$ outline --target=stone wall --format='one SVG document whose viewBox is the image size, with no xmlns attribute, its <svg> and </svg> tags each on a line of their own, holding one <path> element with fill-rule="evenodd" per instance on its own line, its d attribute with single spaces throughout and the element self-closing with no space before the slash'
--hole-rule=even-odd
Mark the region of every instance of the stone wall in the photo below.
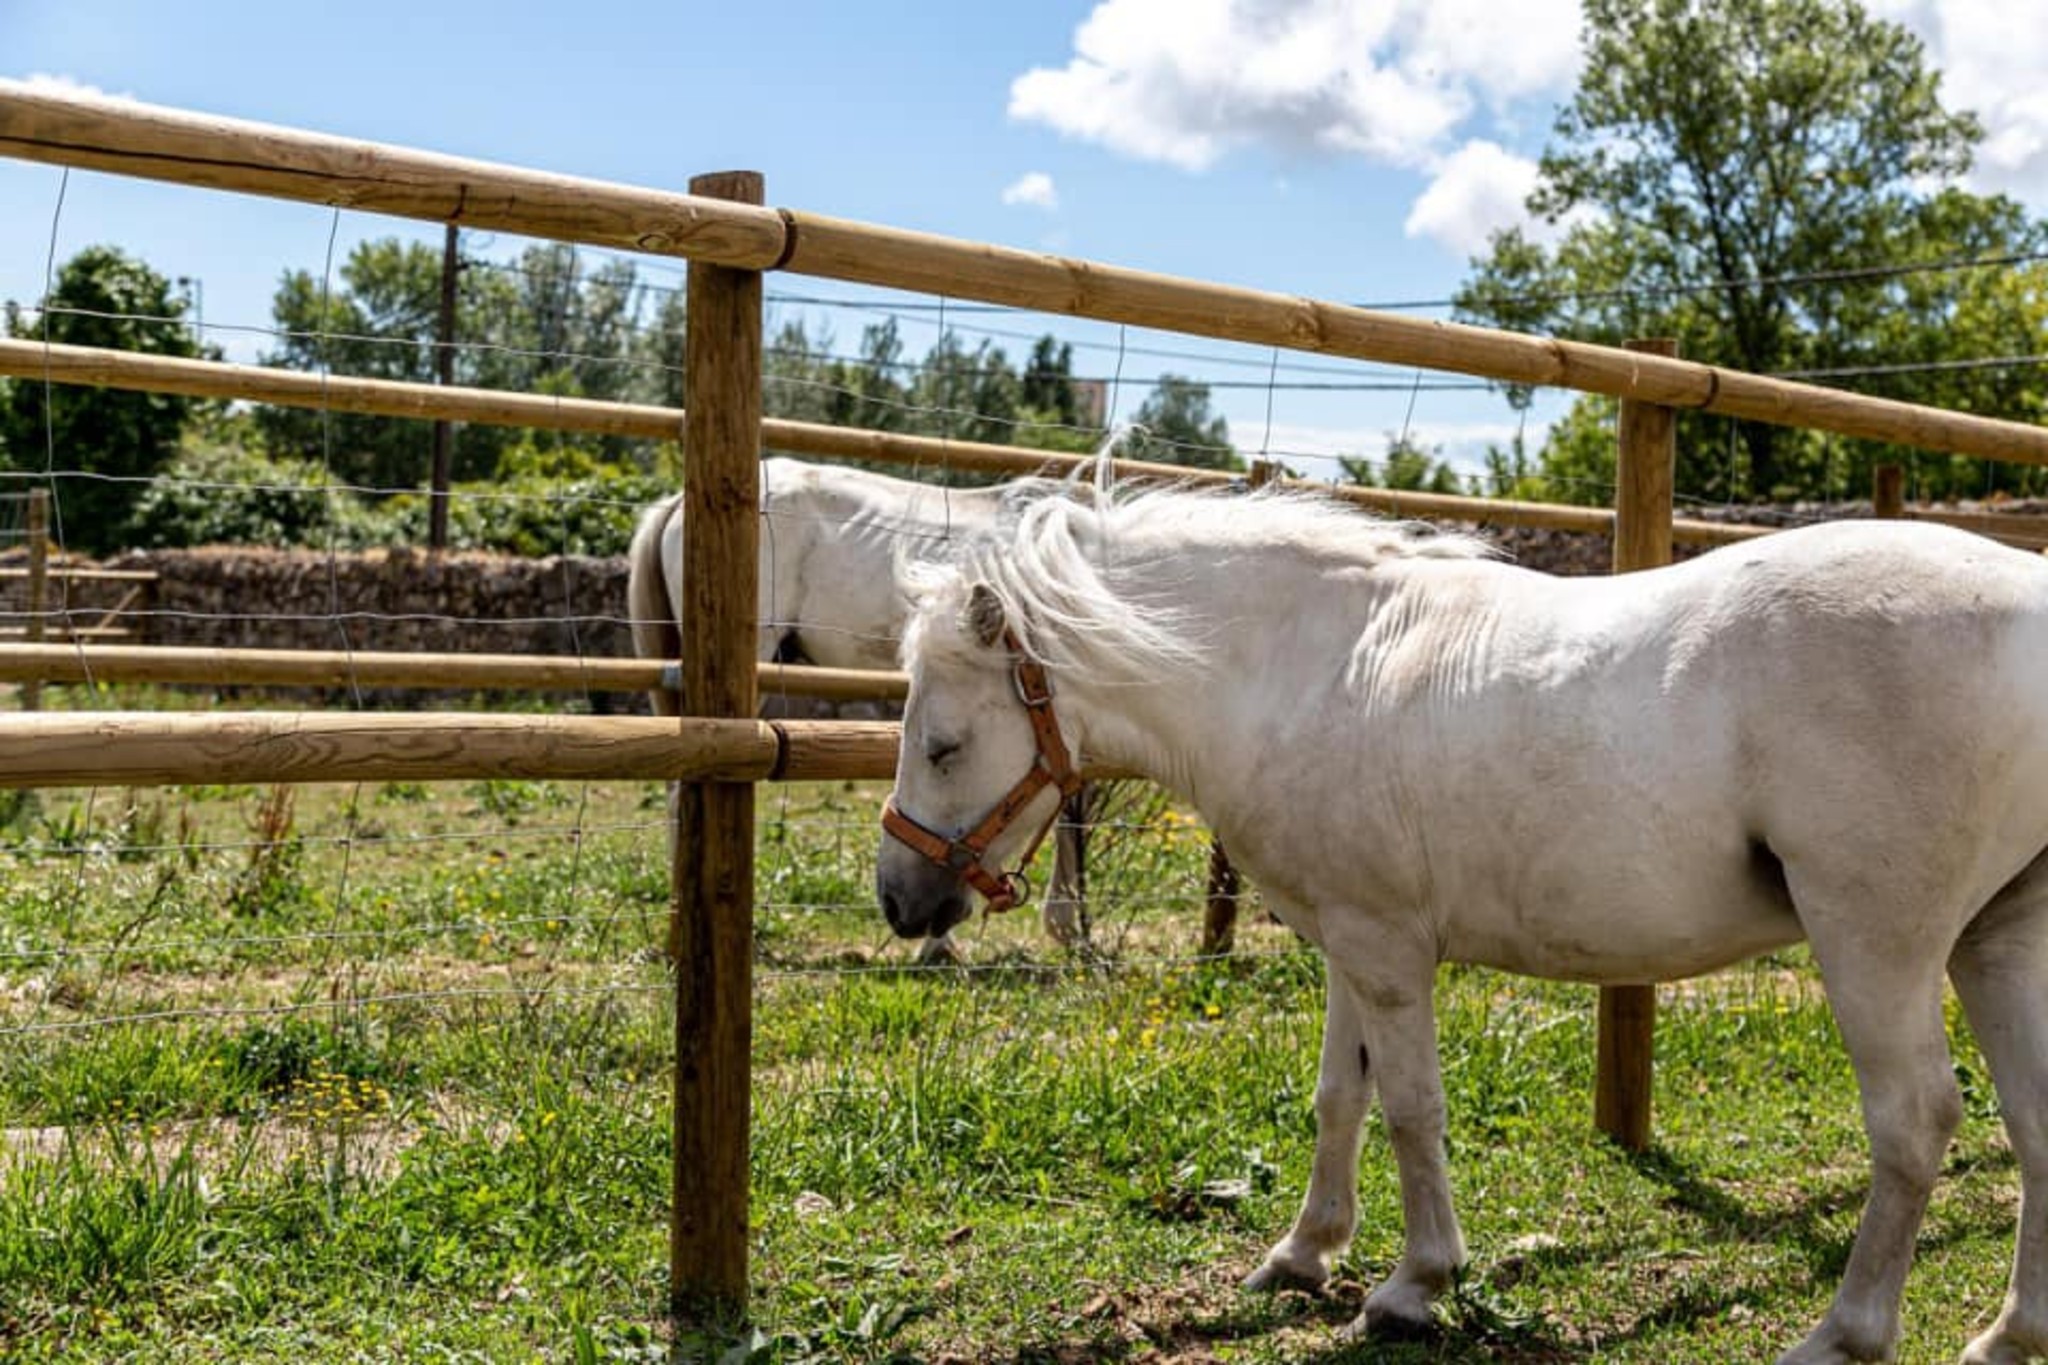
<svg viewBox="0 0 2048 1365">
<path fill-rule="evenodd" d="M 405 549 L 356 554 L 211 547 L 122 553 L 98 567 L 154 572 L 157 580 L 131 601 L 132 583 L 52 580 L 50 610 L 65 610 L 72 626 L 89 627 L 105 622 L 127 628 L 117 642 L 169 646 L 571 656 L 631 656 L 625 601 L 626 559 L 567 556 L 538 559 L 468 553 L 433 556 Z M 458 703 L 448 692 L 377 689 L 344 697 L 310 689 L 268 694 L 316 704 L 349 703 L 380 708 L 418 709 Z M 0 579 L 0 624 L 19 623 L 27 589 L 21 579 Z M 570 703 L 600 712 L 646 709 L 642 698 L 596 693 Z"/>
<path fill-rule="evenodd" d="M 609 656 L 631 655 L 625 608 L 626 560 L 571 556 L 534 559 L 467 553 L 433 556 L 405 549 L 346 555 L 217 547 L 125 553 L 107 562 L 109 568 L 153 570 L 158 576 L 144 615 L 134 621 L 144 643 L 218 647 Z M 105 602 L 113 585 L 83 585 L 79 595 Z"/>
</svg>

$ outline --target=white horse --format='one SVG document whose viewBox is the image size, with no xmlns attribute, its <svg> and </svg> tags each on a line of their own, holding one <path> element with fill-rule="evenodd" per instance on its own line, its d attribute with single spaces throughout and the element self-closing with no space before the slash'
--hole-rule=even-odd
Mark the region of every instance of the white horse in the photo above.
<svg viewBox="0 0 2048 1365">
<path fill-rule="evenodd" d="M 1795 530 L 1625 578 L 1556 579 L 1493 561 L 1479 542 L 1372 522 L 1299 496 L 1224 501 L 1169 491 L 1110 504 L 1041 503 L 1005 533 L 923 577 L 905 649 L 912 682 L 890 822 L 915 842 L 884 836 L 877 890 L 898 934 L 941 932 L 967 913 L 963 876 L 932 853 L 997 869 L 1053 812 L 1051 796 L 1018 776 L 1098 761 L 1143 773 L 1191 799 L 1287 923 L 1321 947 L 1330 963 L 1312 1175 L 1301 1213 L 1248 1283 L 1322 1282 L 1354 1231 L 1360 1126 L 1376 1089 L 1400 1173 L 1405 1253 L 1349 1332 L 1420 1325 L 1466 1255 L 1446 1180 L 1444 1102 L 1431 1004 L 1434 968 L 1457 961 L 1582 982 L 1645 983 L 1701 973 L 1804 938 L 1809 942 L 1858 1077 L 1874 1165 L 1868 1203 L 1835 1301 L 1785 1363 L 1890 1359 L 1917 1228 L 1961 1109 L 1943 1028 L 1943 970 L 1961 997 L 1996 1083 L 2024 1191 L 2009 1292 L 1999 1317 L 1962 1355 L 1967 1365 L 2009 1365 L 2048 1354 L 2048 609 L 2048 564 L 1973 535 L 1918 523 L 1840 523 Z M 991 835 L 983 813 L 999 803 L 1015 817 Z"/>
<path fill-rule="evenodd" d="M 906 565 L 944 556 L 965 539 L 986 533 L 1006 511 L 1070 488 L 1051 479 L 1024 479 L 986 488 L 950 489 L 848 468 L 771 457 L 761 462 L 762 514 L 759 542 L 758 657 L 847 669 L 892 670 L 897 667 L 908 601 L 902 581 Z M 672 660 L 680 655 L 684 494 L 679 492 L 643 512 L 629 547 L 628 605 L 634 648 L 639 657 Z M 1043 905 L 1044 924 L 1058 943 L 1079 943 L 1087 933 L 1080 872 L 1082 803 L 1077 800 L 1055 843 L 1054 869 Z M 938 933 L 920 953 L 926 961 L 953 956 L 949 938 Z M 676 715 L 679 701 L 671 689 L 651 693 L 656 714 Z"/>
</svg>

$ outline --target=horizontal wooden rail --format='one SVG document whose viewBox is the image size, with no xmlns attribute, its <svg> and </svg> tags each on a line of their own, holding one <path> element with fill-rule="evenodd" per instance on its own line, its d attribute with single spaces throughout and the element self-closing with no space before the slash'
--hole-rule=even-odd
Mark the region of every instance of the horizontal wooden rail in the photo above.
<svg viewBox="0 0 2048 1365">
<path fill-rule="evenodd" d="M 610 184 L 320 134 L 0 81 L 0 155 L 162 180 L 701 260 L 746 269 L 772 269 L 1350 358 L 1451 371 L 1509 383 L 1560 387 L 1978 457 L 2048 464 L 2048 430 L 1608 347 L 1427 320 L 787 210 Z"/>
<path fill-rule="evenodd" d="M 117 582 L 154 583 L 160 579 L 155 571 L 141 570 L 116 570 L 71 566 L 60 563 L 51 563 L 44 572 L 48 578 L 85 582 Z M 32 576 L 34 571 L 18 567 L 0 567 L 0 579 L 26 579 Z"/>
<path fill-rule="evenodd" d="M 503 779 L 795 781 L 885 779 L 893 775 L 899 727 L 885 723 L 720 720 L 693 718 L 512 716 L 454 713 L 374 714 L 97 712 L 0 715 L 0 787 L 54 787 Z"/>
<path fill-rule="evenodd" d="M 361 379 L 14 339 L 0 339 L 0 374 L 46 378 L 53 382 L 264 402 L 278 405 L 420 419 L 442 419 L 663 440 L 680 439 L 682 413 L 677 409 L 385 380 Z M 802 455 L 856 459 L 1002 475 L 1067 474 L 1091 463 L 1090 457 L 1034 449 L 874 431 L 777 419 L 763 419 L 763 445 Z M 1595 534 L 1609 534 L 1615 517 L 1611 509 L 1282 480 L 1392 515 Z M 1154 462 L 1115 460 L 1117 476 L 1218 486 L 1236 481 L 1233 473 Z M 1681 518 L 1673 523 L 1678 543 L 1719 545 L 1767 533 L 1769 529 Z"/>
<path fill-rule="evenodd" d="M 32 631 L 28 625 L 0 625 L 0 640 L 37 638 L 45 640 L 59 638 L 76 640 L 95 639 L 132 639 L 136 633 L 132 628 L 109 624 L 73 625 L 54 620 L 46 619 L 39 623 L 40 629 Z"/>
<path fill-rule="evenodd" d="M 1968 513 L 1926 508 L 1908 507 L 1902 512 L 1905 519 L 1937 523 L 1971 531 L 2019 548 L 2036 549 L 2048 548 L 2048 517 L 2009 513 Z"/>
<path fill-rule="evenodd" d="M 444 690 L 641 691 L 673 685 L 674 665 L 652 660 L 609 658 L 205 648 L 200 647 L 0 644 L 0 682 L 78 683 L 311 687 L 391 687 Z M 839 701 L 900 700 L 908 692 L 905 674 L 765 663 L 759 665 L 759 690 L 765 695 L 785 694 Z"/>
</svg>

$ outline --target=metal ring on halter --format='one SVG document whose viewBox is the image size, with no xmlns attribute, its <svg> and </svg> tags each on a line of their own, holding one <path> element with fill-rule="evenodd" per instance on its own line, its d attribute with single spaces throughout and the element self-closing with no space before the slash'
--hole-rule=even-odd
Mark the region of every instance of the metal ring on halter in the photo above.
<svg viewBox="0 0 2048 1365">
<path fill-rule="evenodd" d="M 1043 690 L 1036 697 L 1027 691 L 1028 682 L 1023 668 L 1013 668 L 1011 675 L 1013 691 L 1020 703 L 1028 709 L 1033 709 L 1050 704 L 1054 697 L 1054 690 L 1050 677 L 1040 672 L 1036 680 Z"/>
<path fill-rule="evenodd" d="M 1003 890 L 1006 900 L 1002 910 L 1008 910 L 1029 902 L 1032 889 L 1030 881 L 1022 869 L 1001 872 L 996 880 Z"/>
</svg>

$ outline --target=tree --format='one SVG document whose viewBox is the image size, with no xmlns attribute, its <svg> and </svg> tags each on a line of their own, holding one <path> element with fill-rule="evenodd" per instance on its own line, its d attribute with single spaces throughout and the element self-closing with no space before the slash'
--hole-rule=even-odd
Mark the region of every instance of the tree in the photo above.
<svg viewBox="0 0 2048 1365">
<path fill-rule="evenodd" d="M 1982 130 L 1972 115 L 1945 110 L 1920 42 L 1900 25 L 1872 18 L 1853 0 L 1584 0 L 1586 61 L 1578 90 L 1558 116 L 1528 207 L 1563 236 L 1550 248 L 1515 230 L 1498 235 L 1457 299 L 1463 318 L 1614 343 L 1633 335 L 1677 335 L 1688 358 L 1764 373 L 1858 368 L 1904 358 L 1955 359 L 1967 343 L 2019 354 L 2039 348 L 2023 331 L 2029 309 L 1983 296 L 2012 288 L 2014 276 L 1994 270 L 1891 272 L 1864 269 L 2041 250 L 2048 235 L 2008 200 L 1929 188 L 1964 174 Z M 1734 427 L 1735 459 L 1722 420 L 1688 415 L 1681 428 L 1679 488 L 1712 498 L 1813 493 L 1839 459 L 1868 462 L 1882 453 L 1760 423 Z M 2039 414 L 2039 397 L 1988 371 L 1888 379 L 1893 396 L 1949 401 L 2025 419 Z M 1954 326 L 1965 307 L 1977 321 L 1967 342 Z"/>
<path fill-rule="evenodd" d="M 1385 456 L 1377 465 L 1361 457 L 1339 456 L 1339 464 L 1347 479 L 1353 484 L 1397 490 L 1449 494 L 1467 493 L 1467 483 L 1443 457 L 1441 449 L 1425 447 L 1406 435 L 1389 434 Z"/>
<path fill-rule="evenodd" d="M 630 401 L 668 401 L 680 396 L 681 295 L 660 310 L 652 333 L 640 325 L 645 293 L 630 262 L 611 262 L 587 273 L 572 246 L 531 247 L 511 266 L 474 261 L 463 268 L 458 284 L 455 383 L 468 386 Z M 433 383 L 442 253 L 426 244 L 387 238 L 358 244 L 337 272 L 337 288 L 307 270 L 287 273 L 272 302 L 282 341 L 265 362 L 298 369 L 424 383 Z M 428 474 L 432 424 L 302 410 L 264 409 L 260 424 L 266 443 L 278 456 L 315 460 L 341 481 L 385 493 L 423 486 Z M 516 436 L 510 429 L 472 423 L 457 427 L 453 465 L 458 481 L 488 477 Z M 628 438 L 606 437 L 598 442 L 605 459 L 651 463 L 651 455 Z"/>
<path fill-rule="evenodd" d="M 273 315 L 280 334 L 278 349 L 262 358 L 264 363 L 303 370 L 418 383 L 434 383 L 433 344 L 438 313 L 440 253 L 424 245 L 389 238 L 358 244 L 338 271 L 338 288 L 309 270 L 288 271 L 273 298 Z M 430 423 L 266 406 L 257 420 L 267 448 L 276 458 L 306 460 L 324 468 L 338 481 L 370 489 L 401 489 L 423 485 L 429 472 Z M 496 434 L 471 423 L 458 430 L 454 452 L 456 478 L 472 475 L 477 464 L 495 460 L 495 449 L 480 454 L 478 445 L 496 446 Z M 458 324 L 458 336 L 475 335 Z M 458 356 L 458 375 L 464 379 L 462 357 Z"/>
<path fill-rule="evenodd" d="M 118 547 L 132 507 L 147 482 L 174 457 L 195 401 L 179 396 L 46 384 L 26 379 L 11 383 L 0 400 L 0 448 L 14 469 L 49 469 L 53 474 L 57 527 L 68 547 L 98 554 Z M 83 250 L 62 266 L 45 309 L 32 315 L 9 305 L 8 330 L 12 336 L 190 359 L 202 349 L 179 320 L 187 307 L 161 274 L 112 247 L 93 246 Z"/>
<path fill-rule="evenodd" d="M 1072 426 L 1079 425 L 1079 406 L 1072 380 L 1073 344 L 1059 342 L 1052 334 L 1046 334 L 1035 341 L 1027 369 L 1021 379 L 1022 403 L 1043 422 Z"/>
<path fill-rule="evenodd" d="M 1164 373 L 1132 419 L 1133 430 L 1122 440 L 1116 453 L 1123 458 L 1169 462 L 1199 468 L 1238 470 L 1245 466 L 1230 441 L 1226 418 L 1212 412 L 1208 385 L 1180 376 Z"/>
</svg>

